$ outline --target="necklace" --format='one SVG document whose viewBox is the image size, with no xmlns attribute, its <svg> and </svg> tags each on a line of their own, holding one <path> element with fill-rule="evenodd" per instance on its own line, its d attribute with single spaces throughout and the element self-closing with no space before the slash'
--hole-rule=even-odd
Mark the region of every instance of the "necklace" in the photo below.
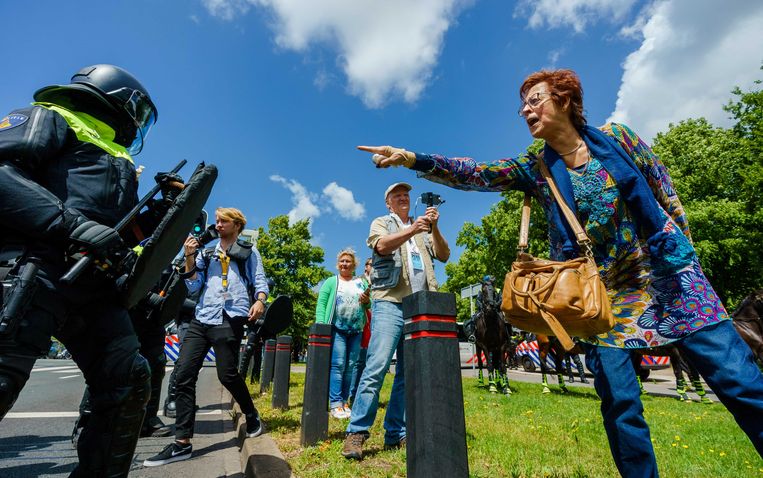
<svg viewBox="0 0 763 478">
<path fill-rule="evenodd" d="M 574 153 L 580 149 L 583 145 L 584 143 L 582 140 L 574 149 L 566 153 L 558 154 L 561 156 L 567 156 Z"/>
<path fill-rule="evenodd" d="M 591 156 L 589 152 L 589 155 L 588 160 L 585 164 L 582 170 L 583 171 L 579 171 L 582 165 L 578 166 L 575 168 L 568 168 L 570 171 L 579 176 L 584 176 L 587 172 L 592 161 L 592 157 Z"/>
</svg>

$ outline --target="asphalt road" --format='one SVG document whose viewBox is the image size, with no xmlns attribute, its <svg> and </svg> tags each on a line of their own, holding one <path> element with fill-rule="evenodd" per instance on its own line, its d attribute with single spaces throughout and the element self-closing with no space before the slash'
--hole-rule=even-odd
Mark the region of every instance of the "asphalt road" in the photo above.
<svg viewBox="0 0 763 478">
<path fill-rule="evenodd" d="M 38 360 L 27 384 L 13 408 L 0 423 L 0 478 L 66 478 L 77 463 L 77 454 L 71 443 L 71 434 L 84 388 L 84 379 L 72 360 Z M 204 367 L 200 373 L 197 389 L 197 402 L 200 407 L 197 417 L 193 459 L 154 468 L 143 468 L 141 464 L 144 459 L 159 452 L 172 438 L 143 438 L 139 440 L 130 477 L 150 478 L 168 476 L 198 477 L 241 476 L 239 457 L 223 390 L 217 378 L 214 367 Z M 169 371 L 162 392 L 162 405 Z M 173 423 L 172 419 L 162 418 L 167 423 Z"/>
</svg>

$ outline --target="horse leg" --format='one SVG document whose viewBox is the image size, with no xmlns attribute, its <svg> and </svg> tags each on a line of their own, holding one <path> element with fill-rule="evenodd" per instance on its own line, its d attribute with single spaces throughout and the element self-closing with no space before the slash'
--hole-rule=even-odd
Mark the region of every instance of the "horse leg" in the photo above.
<svg viewBox="0 0 763 478">
<path fill-rule="evenodd" d="M 548 353 L 548 343 L 541 344 L 538 340 L 539 348 L 539 354 L 540 362 L 542 377 L 542 382 L 543 388 L 542 393 L 545 394 L 551 393 L 550 392 L 547 379 L 547 366 L 546 361 Z"/>
<path fill-rule="evenodd" d="M 572 357 L 573 362 L 574 362 L 580 378 L 580 381 L 585 384 L 589 383 L 586 377 L 585 370 L 582 362 L 580 358 L 577 354 L 573 354 Z"/>
<path fill-rule="evenodd" d="M 668 354 L 670 358 L 673 372 L 676 379 L 676 392 L 677 392 L 679 401 L 687 402 L 691 402 L 691 401 L 687 393 L 687 385 L 684 379 L 681 362 L 681 357 L 678 351 L 675 347 L 669 347 Z"/>
<path fill-rule="evenodd" d="M 560 387 L 562 393 L 568 392 L 564 378 L 564 367 L 563 363 L 564 359 L 564 352 L 561 346 L 556 349 L 555 354 L 555 364 L 557 376 L 558 383 Z"/>
<path fill-rule="evenodd" d="M 500 349 L 499 348 L 501 371 L 502 391 L 508 397 L 511 393 L 508 377 L 508 359 L 506 347 L 505 346 Z"/>
<path fill-rule="evenodd" d="M 686 366 L 687 372 L 688 377 L 696 393 L 700 398 L 701 403 L 708 404 L 714 403 L 714 401 L 708 396 L 706 391 L 700 380 L 699 373 L 690 361 L 682 358 L 683 362 Z"/>
<path fill-rule="evenodd" d="M 476 347 L 476 355 L 478 363 L 478 386 L 484 386 L 483 369 L 482 353 L 482 349 L 480 347 Z"/>
<path fill-rule="evenodd" d="M 574 383 L 574 376 L 572 370 L 572 361 L 570 355 L 571 354 L 565 354 L 564 358 L 564 362 L 569 383 Z"/>
<path fill-rule="evenodd" d="M 486 355 L 487 366 L 488 370 L 488 375 L 489 379 L 488 384 L 488 388 L 490 393 L 497 393 L 495 366 L 493 362 L 492 355 L 493 355 L 490 351 Z"/>
<path fill-rule="evenodd" d="M 634 352 L 631 352 L 631 362 L 635 372 L 636 372 L 636 376 L 637 382 L 639 386 L 641 395 L 646 395 L 647 393 L 644 387 L 642 382 L 640 373 L 641 369 L 642 354 Z"/>
</svg>

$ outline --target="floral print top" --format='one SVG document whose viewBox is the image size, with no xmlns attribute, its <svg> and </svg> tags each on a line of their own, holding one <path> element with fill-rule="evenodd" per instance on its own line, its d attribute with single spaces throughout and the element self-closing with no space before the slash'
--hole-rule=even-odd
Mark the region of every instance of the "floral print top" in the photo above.
<svg viewBox="0 0 763 478">
<path fill-rule="evenodd" d="M 665 345 L 682 338 L 704 327 L 730 318 L 701 269 L 695 253 L 693 263 L 669 275 L 658 275 L 651 264 L 646 239 L 641 236 L 612 177 L 594 156 L 582 170 L 569 170 L 579 220 L 591 240 L 600 275 L 606 286 L 616 320 L 615 328 L 604 334 L 583 339 L 598 345 L 625 348 L 643 348 Z M 438 155 L 417 155 L 416 169 L 421 177 L 459 189 L 489 191 L 516 189 L 530 192 L 542 205 L 547 214 L 555 201 L 548 185 L 538 169 L 537 158 L 534 154 L 523 154 L 515 158 L 503 159 L 487 163 L 476 163 L 472 158 L 448 158 Z M 664 231 L 673 234 L 683 234 L 690 239 L 686 216 L 665 166 L 647 145 L 627 126 L 611 123 L 599 128 L 618 141 L 644 175 L 665 217 Z M 554 260 L 564 260 L 562 252 L 562 235 L 550 222 L 549 231 L 550 255 Z"/>
</svg>

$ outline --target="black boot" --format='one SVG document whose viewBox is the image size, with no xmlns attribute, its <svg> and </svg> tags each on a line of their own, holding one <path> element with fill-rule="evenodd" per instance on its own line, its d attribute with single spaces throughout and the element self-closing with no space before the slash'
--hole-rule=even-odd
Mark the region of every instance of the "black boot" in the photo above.
<svg viewBox="0 0 763 478">
<path fill-rule="evenodd" d="M 164 437 L 172 435 L 172 427 L 163 423 L 159 417 L 153 415 L 153 417 L 145 419 L 141 430 L 140 437 Z"/>
</svg>

